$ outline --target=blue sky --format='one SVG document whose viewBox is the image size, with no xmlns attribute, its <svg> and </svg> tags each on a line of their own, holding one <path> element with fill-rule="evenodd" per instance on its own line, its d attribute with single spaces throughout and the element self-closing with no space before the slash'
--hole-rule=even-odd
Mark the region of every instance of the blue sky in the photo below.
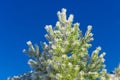
<svg viewBox="0 0 120 80">
<path fill-rule="evenodd" d="M 52 24 L 54 27 L 57 20 L 57 14 L 56 16 L 57 11 L 61 10 L 61 8 L 66 8 L 67 10 L 67 14 L 69 15 L 70 13 L 74 14 L 75 18 L 74 17 L 74 22 L 79 22 L 81 26 L 80 27 L 84 33 L 88 25 L 92 25 L 93 27 L 94 38 L 95 40 L 91 43 L 93 44 L 93 48 L 91 49 L 95 49 L 98 45 L 102 47 L 102 51 L 106 52 L 107 54 L 105 57 L 106 61 L 105 63 L 109 72 L 113 70 L 118 64 L 120 61 L 120 10 L 120 4 L 119 6 L 120 1 L 118 0 L 99 0 L 101 1 L 95 0 L 45 0 L 0 0 L 0 64 L 0 80 L 6 80 L 7 77 L 10 76 L 21 74 L 30 70 L 30 69 L 27 63 L 29 57 L 25 55 L 22 51 L 24 48 L 27 49 L 26 41 L 30 40 L 34 43 L 38 43 L 38 45 L 40 41 L 45 41 L 47 40 L 43 37 L 46 32 L 44 28 L 44 26 L 48 24 Z"/>
</svg>

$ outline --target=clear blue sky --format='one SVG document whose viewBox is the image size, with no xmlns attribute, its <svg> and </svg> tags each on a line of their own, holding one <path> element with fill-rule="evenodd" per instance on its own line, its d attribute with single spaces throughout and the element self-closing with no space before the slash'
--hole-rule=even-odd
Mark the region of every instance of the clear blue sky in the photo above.
<svg viewBox="0 0 120 80">
<path fill-rule="evenodd" d="M 58 10 L 61 10 L 61 8 L 66 8 L 68 12 L 66 13 L 69 14 L 71 13 L 75 15 L 74 22 L 80 22 L 81 26 L 80 27 L 83 31 L 84 32 L 89 24 L 93 26 L 93 31 L 95 40 L 92 42 L 93 46 L 92 50 L 93 49 L 100 45 L 102 47 L 102 51 L 105 51 L 107 54 L 105 58 L 106 60 L 105 64 L 107 65 L 107 68 L 109 72 L 113 70 L 118 64 L 120 61 L 120 4 L 119 6 L 120 1 L 118 0 L 99 0 L 101 1 L 95 0 L 46 0 L 0 0 L 0 80 L 6 80 L 7 77 L 10 76 L 21 74 L 30 70 L 29 66 L 28 66 L 27 62 L 29 58 L 23 52 L 22 54 L 22 49 L 26 48 L 27 49 L 26 41 L 30 40 L 34 43 L 38 43 L 41 41 L 45 41 L 44 34 L 46 33 L 44 27 L 45 25 L 50 24 L 55 25 L 55 24 L 57 20 L 57 16 L 56 14 Z"/>
</svg>

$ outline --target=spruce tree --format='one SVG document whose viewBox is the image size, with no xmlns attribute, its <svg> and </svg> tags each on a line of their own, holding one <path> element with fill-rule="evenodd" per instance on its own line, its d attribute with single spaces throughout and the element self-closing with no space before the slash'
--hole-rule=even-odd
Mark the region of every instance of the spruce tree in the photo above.
<svg viewBox="0 0 120 80">
<path fill-rule="evenodd" d="M 102 48 L 98 46 L 92 53 L 90 56 L 89 48 L 93 45 L 89 43 L 92 41 L 93 41 L 93 35 L 91 31 L 93 26 L 89 25 L 88 26 L 85 34 L 84 35 L 80 29 L 79 24 L 80 23 L 73 23 L 73 18 L 75 17 L 71 14 L 67 19 L 66 13 L 66 9 L 63 8 L 61 11 L 62 12 L 58 11 L 57 16 L 58 14 L 58 20 L 56 23 L 55 27 L 52 27 L 52 25 L 46 25 L 45 30 L 46 28 L 47 33 L 45 36 L 48 41 L 49 42 L 45 42 L 41 43 L 42 47 L 42 51 L 37 44 L 35 45 L 33 45 L 31 41 L 28 41 L 27 44 L 29 47 L 28 51 L 24 49 L 23 52 L 33 58 L 28 61 L 28 63 L 33 71 L 31 72 L 29 72 L 23 75 L 17 76 L 12 77 L 14 78 L 8 78 L 8 80 L 111 80 L 110 75 L 107 71 L 105 67 L 106 65 L 104 64 L 105 58 L 104 60 L 105 52 L 99 54 L 101 49 Z M 118 77 L 120 76 L 120 65 L 119 67 L 115 69 L 115 76 Z"/>
</svg>

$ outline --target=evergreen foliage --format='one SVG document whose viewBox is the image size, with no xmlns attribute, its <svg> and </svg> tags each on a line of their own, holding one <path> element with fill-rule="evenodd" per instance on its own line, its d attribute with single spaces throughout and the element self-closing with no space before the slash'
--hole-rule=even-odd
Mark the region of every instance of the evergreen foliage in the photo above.
<svg viewBox="0 0 120 80">
<path fill-rule="evenodd" d="M 48 41 L 48 43 L 44 42 L 42 44 L 42 51 L 40 51 L 40 49 L 38 45 L 37 44 L 33 46 L 33 45 L 30 40 L 29 42 L 28 40 L 27 44 L 29 47 L 28 51 L 24 49 L 23 51 L 31 57 L 35 59 L 29 59 L 28 63 L 33 70 L 27 79 L 19 77 L 19 75 L 17 78 L 15 77 L 7 79 L 10 80 L 110 80 L 110 74 L 108 74 L 106 69 L 105 68 L 105 63 L 104 65 L 105 58 L 104 60 L 105 53 L 99 54 L 101 47 L 98 46 L 92 53 L 91 56 L 88 50 L 92 45 L 90 42 L 93 41 L 93 34 L 91 33 L 92 27 L 93 26 L 89 25 L 85 34 L 82 34 L 82 32 L 79 27 L 79 23 L 73 23 L 73 18 L 75 17 L 71 14 L 67 19 L 66 13 L 66 9 L 63 8 L 61 12 L 59 10 L 57 14 L 58 16 L 58 20 L 55 27 L 52 27 L 52 25 L 47 25 L 45 28 L 47 32 L 47 33 L 45 36 Z M 116 76 L 120 76 L 120 65 L 119 67 L 115 69 L 115 74 Z"/>
</svg>

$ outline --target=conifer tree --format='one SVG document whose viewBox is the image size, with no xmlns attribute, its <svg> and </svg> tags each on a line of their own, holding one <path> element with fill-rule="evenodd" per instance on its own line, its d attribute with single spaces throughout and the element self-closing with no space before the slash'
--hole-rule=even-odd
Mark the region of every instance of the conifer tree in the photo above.
<svg viewBox="0 0 120 80">
<path fill-rule="evenodd" d="M 58 20 L 56 23 L 55 27 L 52 27 L 52 25 L 46 25 L 45 30 L 46 28 L 47 33 L 45 36 L 48 41 L 48 43 L 46 42 L 41 43 L 42 47 L 42 51 L 37 44 L 35 45 L 33 45 L 31 41 L 28 41 L 27 44 L 29 47 L 28 51 L 24 49 L 23 52 L 33 58 L 28 61 L 28 63 L 34 72 L 30 72 L 27 74 L 19 76 L 16 76 L 12 78 L 7 79 L 10 80 L 110 80 L 110 74 L 108 74 L 104 64 L 105 58 L 104 60 L 105 52 L 99 54 L 101 49 L 102 48 L 98 46 L 92 53 L 90 56 L 89 49 L 92 45 L 90 42 L 93 41 L 93 34 L 91 33 L 92 27 L 91 25 L 88 25 L 87 30 L 85 34 L 84 35 L 80 29 L 79 24 L 80 23 L 73 23 L 73 18 L 75 17 L 71 14 L 67 19 L 66 13 L 66 9 L 63 8 L 61 12 L 59 10 L 57 14 L 58 16 Z M 115 72 L 116 76 L 120 76 L 120 65 L 119 67 L 115 69 Z"/>
</svg>

